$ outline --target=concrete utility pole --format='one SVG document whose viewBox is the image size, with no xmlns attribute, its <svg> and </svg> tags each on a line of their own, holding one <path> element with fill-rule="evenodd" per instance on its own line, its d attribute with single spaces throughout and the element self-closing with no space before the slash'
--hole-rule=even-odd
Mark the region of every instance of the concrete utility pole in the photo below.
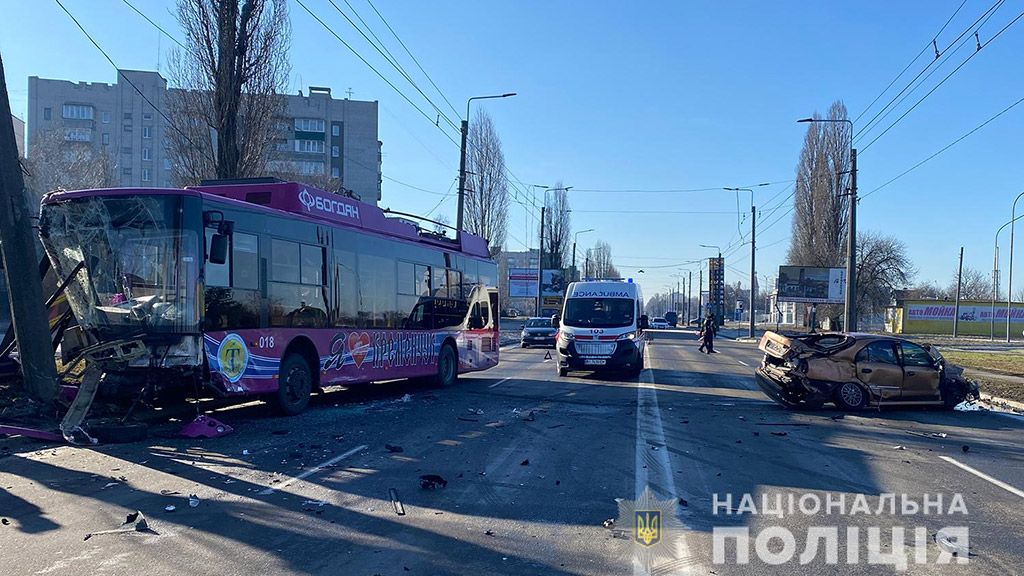
<svg viewBox="0 0 1024 576">
<path fill-rule="evenodd" d="M 751 284 L 749 302 L 749 337 L 754 339 L 755 333 L 755 299 L 756 273 L 755 268 L 756 246 L 756 230 L 755 223 L 756 213 L 755 208 L 752 204 L 751 209 L 751 273 L 750 271 Z"/>
<path fill-rule="evenodd" d="M 538 283 L 537 306 L 537 315 L 541 316 L 542 291 L 543 277 L 543 264 L 544 242 L 544 234 L 545 212 L 546 206 L 542 206 L 541 212 L 540 235 L 538 266 Z"/>
<path fill-rule="evenodd" d="M 13 326 L 18 348 L 22 373 L 28 394 L 42 403 L 51 403 L 56 397 L 57 377 L 37 259 L 38 239 L 34 237 L 31 223 L 34 212 L 28 202 L 18 155 L 2 59 L 0 57 L 0 243 L 9 290 Z"/>
<path fill-rule="evenodd" d="M 851 189 L 848 207 L 848 232 L 847 255 L 847 281 L 845 299 L 847 326 L 847 332 L 855 332 L 857 328 L 857 305 L 856 301 L 857 287 L 856 252 L 857 241 L 856 234 L 856 214 L 858 197 L 857 188 L 857 152 L 855 148 L 851 148 Z"/>
<path fill-rule="evenodd" d="M 691 318 L 691 308 L 690 310 L 692 295 L 692 269 L 689 272 L 687 299 L 686 306 L 687 326 L 689 325 Z"/>
<path fill-rule="evenodd" d="M 1013 263 L 1014 249 L 1015 225 L 1016 217 L 1015 210 L 1016 204 L 1024 194 L 1022 191 L 1015 199 L 1012 206 L 1010 225 L 1010 246 L 1008 272 L 1007 276 L 1008 284 L 1006 322 L 1006 343 L 1011 342 L 1011 326 L 1012 304 L 1012 285 Z"/>
<path fill-rule="evenodd" d="M 699 276 L 698 299 L 697 316 L 699 322 L 703 317 L 703 302 L 702 298 L 703 284 L 703 269 L 702 266 L 699 270 Z"/>
<path fill-rule="evenodd" d="M 953 336 L 955 339 L 958 335 L 958 327 L 960 304 L 962 282 L 963 260 L 964 247 L 960 248 L 959 264 L 957 280 L 957 284 L 953 324 Z"/>
</svg>

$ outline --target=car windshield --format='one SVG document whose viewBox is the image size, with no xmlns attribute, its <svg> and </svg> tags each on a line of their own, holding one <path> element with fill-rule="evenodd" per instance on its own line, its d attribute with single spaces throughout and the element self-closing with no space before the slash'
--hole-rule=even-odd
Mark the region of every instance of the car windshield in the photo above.
<svg viewBox="0 0 1024 576">
<path fill-rule="evenodd" d="M 666 319 L 661 317 L 655 317 L 653 321 L 657 323 L 659 323 L 666 322 Z"/>
<path fill-rule="evenodd" d="M 141 196 L 93 197 L 46 205 L 41 212 L 40 231 L 45 249 L 59 277 L 75 276 L 65 293 L 79 323 L 85 328 L 97 329 L 116 337 L 138 332 L 194 332 L 198 330 L 197 280 L 199 251 L 196 233 L 179 228 L 179 197 L 147 195 Z"/>
<path fill-rule="evenodd" d="M 526 326 L 528 328 L 545 328 L 543 327 L 551 328 L 551 320 L 543 318 L 535 318 L 527 321 Z"/>
<path fill-rule="evenodd" d="M 607 328 L 631 326 L 634 322 L 635 304 L 634 300 L 623 298 L 572 298 L 566 301 L 565 313 L 562 321 L 566 326 L 581 327 L 596 327 Z"/>
</svg>

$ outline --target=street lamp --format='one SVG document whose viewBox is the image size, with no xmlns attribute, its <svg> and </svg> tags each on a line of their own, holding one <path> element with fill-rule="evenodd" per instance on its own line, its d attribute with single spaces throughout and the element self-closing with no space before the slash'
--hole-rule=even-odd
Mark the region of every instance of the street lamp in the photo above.
<svg viewBox="0 0 1024 576">
<path fill-rule="evenodd" d="M 1006 326 L 1006 341 L 1008 344 L 1011 340 L 1010 324 L 1011 316 L 1012 294 L 1013 252 L 1014 254 L 1014 223 L 1016 219 L 1015 210 L 1016 204 L 1024 194 L 1022 191 L 1015 199 L 1012 206 L 1010 225 L 1010 248 L 1008 274 L 1007 313 Z"/>
<path fill-rule="evenodd" d="M 575 232 L 574 235 L 573 248 L 572 265 L 574 278 L 577 282 L 579 279 L 579 275 L 577 271 L 576 264 L 576 251 L 578 235 L 589 232 L 593 232 L 595 230 L 593 228 Z"/>
<path fill-rule="evenodd" d="M 461 240 L 461 233 L 463 229 L 464 217 L 465 192 L 466 170 L 466 162 L 468 127 L 470 111 L 470 105 L 473 100 L 504 98 L 515 96 L 517 93 L 506 93 L 498 95 L 478 96 L 472 97 L 467 100 L 467 110 L 465 119 L 461 123 L 461 143 L 458 198 L 457 217 L 456 234 L 457 240 Z"/>
<path fill-rule="evenodd" d="M 751 215 L 751 238 L 750 242 L 751 246 L 751 282 L 749 300 L 749 312 L 750 316 L 749 320 L 748 335 L 749 338 L 754 338 L 755 326 L 754 312 L 755 306 L 755 299 L 754 288 L 756 281 L 756 268 L 755 264 L 756 256 L 756 215 L 754 203 L 754 192 L 753 188 L 727 187 L 724 190 L 737 192 L 742 191 L 749 191 L 751 199 L 750 205 Z M 769 183 L 762 183 L 757 185 L 758 187 L 770 185 Z"/>
<path fill-rule="evenodd" d="M 844 304 L 846 321 L 846 332 L 854 332 L 857 328 L 856 293 L 857 282 L 856 273 L 856 215 L 857 193 L 857 151 L 853 148 L 854 124 L 850 119 L 820 119 L 811 117 L 798 120 L 797 123 L 848 123 L 850 130 L 851 146 L 850 150 L 851 170 L 851 179 L 850 196 L 848 210 L 848 232 L 846 274 L 846 291 Z"/>
<path fill-rule="evenodd" d="M 992 296 L 990 316 L 990 340 L 994 340 L 994 331 L 995 305 L 997 297 L 998 287 L 998 270 L 999 266 L 998 243 L 998 237 L 1001 231 L 1012 224 L 1017 220 L 1024 218 L 1024 215 L 1016 217 L 1005 223 L 996 231 L 994 239 L 994 252 L 992 282 Z"/>
<path fill-rule="evenodd" d="M 545 213 L 547 201 L 547 193 L 551 191 L 563 191 L 568 192 L 573 186 L 566 187 L 546 188 L 544 192 L 543 202 L 541 211 L 540 234 L 540 241 L 538 259 L 538 283 L 537 306 L 538 315 L 541 315 L 542 292 L 543 278 L 544 229 L 545 221 Z"/>
</svg>

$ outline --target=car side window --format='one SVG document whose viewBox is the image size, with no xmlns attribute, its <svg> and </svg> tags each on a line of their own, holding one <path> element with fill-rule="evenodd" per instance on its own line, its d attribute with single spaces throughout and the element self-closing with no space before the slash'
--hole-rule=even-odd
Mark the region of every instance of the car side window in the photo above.
<svg viewBox="0 0 1024 576">
<path fill-rule="evenodd" d="M 901 342 L 903 362 L 904 366 L 917 367 L 934 367 L 934 361 L 928 351 L 918 345 L 906 342 Z"/>
<path fill-rule="evenodd" d="M 896 357 L 892 342 L 886 341 L 878 341 L 870 343 L 866 346 L 857 354 L 856 359 L 857 363 L 866 362 L 883 363 L 897 365 L 899 364 Z"/>
</svg>

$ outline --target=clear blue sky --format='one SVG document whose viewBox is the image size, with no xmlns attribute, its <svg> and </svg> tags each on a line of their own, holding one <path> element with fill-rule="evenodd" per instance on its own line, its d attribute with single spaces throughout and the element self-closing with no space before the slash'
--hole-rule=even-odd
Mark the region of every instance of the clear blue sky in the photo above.
<svg viewBox="0 0 1024 576">
<path fill-rule="evenodd" d="M 793 179 L 804 130 L 795 120 L 826 109 L 834 99 L 842 99 L 855 118 L 934 36 L 963 0 L 916 2 L 670 2 L 412 1 L 377 0 L 375 4 L 462 115 L 468 96 L 514 91 L 516 98 L 479 103 L 496 119 L 510 170 L 525 183 L 571 185 L 574 229 L 597 229 L 580 237 L 581 247 L 604 238 L 624 273 L 647 270 L 640 278 L 648 294 L 663 290 L 682 262 L 713 255 L 698 244 L 728 245 L 737 239 L 736 195 L 728 192 L 638 193 L 585 191 L 691 189 L 782 182 L 758 189 L 754 202 L 763 207 Z M 905 241 L 922 280 L 950 281 L 960 245 L 966 246 L 965 265 L 991 271 L 993 231 L 1009 218 L 1010 202 L 1024 187 L 1024 103 L 927 164 L 860 202 L 859 229 L 893 233 Z M 293 86 L 330 85 L 338 96 L 351 87 L 355 99 L 379 100 L 384 176 L 436 192 L 430 195 L 385 179 L 382 206 L 425 214 L 443 199 L 457 177 L 458 148 L 292 0 Z M 983 49 L 895 127 L 860 155 L 860 190 L 863 196 L 1024 96 L 1024 18 Z M 52 1 L 1 0 L 0 43 L 15 114 L 25 115 L 28 76 L 113 82 L 116 73 Z M 153 69 L 172 44 L 119 0 L 65 0 L 121 68 Z M 430 106 L 355 31 L 326 0 L 302 0 L 431 116 Z M 788 216 L 759 234 L 758 273 L 772 275 L 785 256 L 791 223 Z M 349 0 L 438 104 L 457 119 L 418 72 L 364 0 Z M 975 50 L 973 35 L 905 104 L 857 145 L 862 147 Z M 941 49 L 993 4 L 987 0 L 968 0 L 937 41 Z M 537 245 L 535 222 L 527 222 L 525 209 L 514 203 L 508 248 Z M 983 44 L 1024 10 L 1021 1 L 1007 1 L 979 31 Z M 180 37 L 168 0 L 132 0 L 152 18 Z M 748 283 L 749 248 L 728 257 L 727 281 Z M 455 201 L 451 195 L 437 209 L 454 219 Z M 927 53 L 909 69 L 915 75 L 931 58 Z M 887 96 L 860 120 L 860 131 Z M 745 192 L 739 201 L 746 211 L 750 196 Z"/>
</svg>

